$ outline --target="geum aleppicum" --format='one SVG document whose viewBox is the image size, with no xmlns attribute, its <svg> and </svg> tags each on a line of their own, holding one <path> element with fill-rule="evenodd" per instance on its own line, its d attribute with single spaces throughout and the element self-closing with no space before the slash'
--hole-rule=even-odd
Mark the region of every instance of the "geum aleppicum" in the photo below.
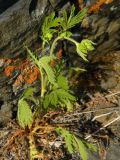
<svg viewBox="0 0 120 160">
<path fill-rule="evenodd" d="M 95 48 L 93 47 L 94 43 L 91 40 L 85 39 L 80 42 L 78 42 L 72 38 L 72 32 L 69 30 L 72 28 L 82 21 L 83 19 L 87 14 L 87 9 L 85 8 L 82 10 L 76 15 L 75 14 L 75 8 L 76 7 L 72 6 L 71 11 L 69 17 L 66 12 L 65 9 L 60 17 L 56 17 L 54 12 L 45 18 L 45 20 L 42 26 L 42 47 L 44 51 L 46 44 L 50 44 L 50 50 L 49 55 L 43 55 L 39 59 L 27 46 L 26 48 L 33 62 L 38 68 L 40 72 L 40 82 L 41 84 L 40 97 L 38 101 L 37 98 L 34 98 L 33 94 L 35 90 L 31 88 L 28 88 L 23 94 L 19 100 L 18 105 L 18 121 L 21 127 L 25 128 L 27 126 L 30 128 L 32 124 L 33 120 L 33 116 L 36 111 L 36 110 L 31 111 L 31 109 L 30 105 L 28 101 L 30 100 L 31 101 L 35 104 L 35 108 L 38 107 L 40 108 L 39 111 L 44 113 L 45 112 L 49 111 L 50 108 L 54 109 L 59 108 L 67 108 L 68 111 L 72 111 L 73 104 L 76 100 L 76 98 L 73 93 L 70 89 L 68 81 L 64 75 L 63 74 L 61 65 L 63 61 L 62 60 L 56 64 L 53 68 L 50 64 L 52 60 L 57 61 L 57 58 L 54 51 L 56 47 L 56 45 L 59 41 L 66 40 L 71 42 L 75 45 L 77 54 L 85 61 L 87 61 L 87 54 L 88 52 L 93 50 Z M 72 153 L 78 151 L 81 155 L 83 160 L 87 160 L 87 152 L 80 147 L 84 146 L 84 144 L 80 139 L 76 138 L 76 136 L 61 128 L 57 128 L 56 131 L 64 137 L 66 144 L 67 142 L 67 147 L 69 146 L 68 150 Z M 72 139 L 68 141 L 66 134 L 69 134 Z M 72 144 L 68 145 L 68 143 L 69 141 Z M 74 147 L 70 149 L 70 146 L 74 146 Z"/>
</svg>

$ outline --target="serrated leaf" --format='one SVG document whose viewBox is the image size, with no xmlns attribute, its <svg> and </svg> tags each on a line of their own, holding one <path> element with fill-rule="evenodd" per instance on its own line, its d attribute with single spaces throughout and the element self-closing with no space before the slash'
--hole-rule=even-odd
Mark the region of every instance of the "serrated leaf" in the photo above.
<svg viewBox="0 0 120 160">
<path fill-rule="evenodd" d="M 76 99 L 73 95 L 69 93 L 70 92 L 63 89 L 58 89 L 57 88 L 56 93 L 61 101 L 66 100 L 75 101 Z"/>
<path fill-rule="evenodd" d="M 90 40 L 84 39 L 86 40 L 82 40 L 81 43 L 76 43 L 76 47 L 78 55 L 82 56 L 81 57 L 84 61 L 88 61 L 86 58 L 88 51 L 90 51 L 94 50 L 93 44 L 94 45 L 96 44 L 94 43 Z"/>
<path fill-rule="evenodd" d="M 28 99 L 32 96 L 36 89 L 31 87 L 30 87 L 26 89 L 23 93 L 22 97 L 24 97 L 24 99 Z"/>
<path fill-rule="evenodd" d="M 20 126 L 24 128 L 28 126 L 29 128 L 31 126 L 33 121 L 33 117 L 32 112 L 29 105 L 26 101 L 27 100 L 21 99 L 20 99 L 18 103 L 18 110 L 17 115 L 18 121 Z"/>
<path fill-rule="evenodd" d="M 38 57 L 34 54 L 36 53 L 33 53 L 26 45 L 25 48 L 26 48 L 28 53 L 36 65 L 38 65 Z"/>
<path fill-rule="evenodd" d="M 51 100 L 50 102 L 50 98 L 51 94 L 49 92 L 49 94 L 45 96 L 43 103 L 44 108 L 47 109 L 50 104 Z"/>
<path fill-rule="evenodd" d="M 74 153 L 73 139 L 73 135 L 68 132 L 70 131 L 67 131 L 67 130 L 60 127 L 58 127 L 57 129 L 56 127 L 56 132 L 62 136 L 65 140 L 65 143 L 68 150 L 71 154 Z"/>
<path fill-rule="evenodd" d="M 49 82 L 53 84 L 56 84 L 56 81 L 54 72 L 52 68 L 49 64 L 50 60 L 51 62 L 51 57 L 49 56 L 45 56 L 41 58 L 40 57 L 39 63 L 39 67 L 43 68 L 46 73 L 48 77 Z"/>
<path fill-rule="evenodd" d="M 90 149 L 92 151 L 97 152 L 97 148 L 96 145 L 91 144 L 85 141 L 82 142 L 88 147 L 86 148 Z"/>
<path fill-rule="evenodd" d="M 26 89 L 23 93 L 21 97 L 23 98 L 21 99 L 26 99 L 31 101 L 35 103 L 34 104 L 38 105 L 39 104 L 39 100 L 35 98 L 34 99 L 33 93 L 37 90 L 35 88 L 31 87 L 30 87 Z"/>
<path fill-rule="evenodd" d="M 87 153 L 86 148 L 83 142 L 78 138 L 74 135 L 73 136 L 76 143 L 75 148 L 76 146 L 76 150 L 80 153 L 82 160 L 87 160 L 88 158 L 88 151 Z M 75 144 L 75 143 L 74 142 L 74 144 Z"/>
<path fill-rule="evenodd" d="M 72 32 L 67 31 L 60 34 L 61 39 L 62 38 L 67 37 L 71 37 L 72 36 Z"/>
<path fill-rule="evenodd" d="M 68 101 L 73 102 L 77 99 L 73 96 L 73 95 L 69 93 L 69 90 L 67 91 L 63 89 L 59 89 L 55 88 L 57 89 L 50 92 L 50 93 L 45 96 L 44 100 L 43 104 L 44 102 L 44 108 L 47 108 L 52 105 L 52 106 L 56 107 L 60 104 L 62 104 L 66 106 L 67 106 Z"/>
<path fill-rule="evenodd" d="M 50 57 L 52 56 L 45 56 L 41 58 L 38 60 L 36 56 L 35 56 L 33 52 L 32 52 L 27 48 L 28 53 L 29 53 L 32 58 L 34 62 L 39 68 L 40 70 L 43 69 L 46 73 L 48 77 L 49 82 L 55 85 L 55 81 L 56 81 L 54 72 L 52 68 L 49 64 L 51 60 L 53 57 L 54 56 Z"/>
<path fill-rule="evenodd" d="M 65 31 L 73 27 L 77 24 L 80 23 L 87 14 L 87 10 L 85 7 L 83 10 L 79 11 L 77 15 L 75 15 L 75 9 L 74 4 L 71 9 L 70 15 L 68 18 L 67 13 L 64 9 L 63 14 L 61 24 L 62 27 L 64 31 Z"/>
<path fill-rule="evenodd" d="M 72 112 L 73 110 L 73 105 L 69 100 L 66 104 L 66 107 L 68 112 Z"/>
<path fill-rule="evenodd" d="M 47 41 L 46 42 L 50 41 L 53 35 L 57 30 L 56 31 L 55 27 L 59 26 L 61 19 L 60 17 L 55 17 L 55 12 L 53 12 L 48 16 L 46 17 L 44 22 L 42 26 L 42 37 L 43 41 Z"/>
<path fill-rule="evenodd" d="M 68 150 L 71 154 L 74 153 L 79 152 L 81 156 L 82 160 L 87 160 L 88 158 L 88 152 L 86 151 L 86 147 L 82 141 L 83 140 L 81 140 L 75 136 L 75 135 L 71 133 L 67 130 L 61 127 L 57 127 L 59 128 L 56 128 L 56 132 L 62 136 L 64 138 L 66 146 Z"/>
<path fill-rule="evenodd" d="M 69 89 L 68 82 L 66 78 L 60 74 L 57 78 L 57 83 L 59 87 L 65 90 L 68 90 Z"/>
<path fill-rule="evenodd" d="M 64 31 L 65 31 L 67 30 L 66 26 L 67 26 L 68 17 L 67 16 L 67 12 L 64 10 L 63 9 L 62 18 L 61 25 Z"/>
</svg>

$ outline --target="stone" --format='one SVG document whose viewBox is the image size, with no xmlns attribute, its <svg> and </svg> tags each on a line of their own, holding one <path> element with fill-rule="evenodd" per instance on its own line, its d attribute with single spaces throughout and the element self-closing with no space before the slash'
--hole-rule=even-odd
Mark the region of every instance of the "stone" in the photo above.
<svg viewBox="0 0 120 160">
<path fill-rule="evenodd" d="M 34 43 L 38 38 L 39 37 L 38 32 L 40 28 L 42 22 L 45 17 L 49 12 L 53 10 L 53 9 L 50 4 L 49 1 L 45 0 L 39 0 L 41 1 L 36 0 L 28 1 L 30 0 L 23 1 L 25 0 L 19 0 L 19 1 L 15 3 L 0 14 L 0 35 L 1 39 L 0 44 L 0 57 L 6 56 L 7 57 L 15 57 L 20 54 L 23 53 L 24 49 L 24 45 L 30 45 Z M 52 3 L 55 7 L 56 6 L 60 3 L 60 0 L 59 1 L 55 1 Z M 6 3 L 2 1 L 1 1 L 1 3 Z"/>
</svg>

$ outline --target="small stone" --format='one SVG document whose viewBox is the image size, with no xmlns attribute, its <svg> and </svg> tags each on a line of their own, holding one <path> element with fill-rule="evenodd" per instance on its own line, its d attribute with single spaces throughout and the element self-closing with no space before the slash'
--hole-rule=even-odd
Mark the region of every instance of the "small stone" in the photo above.
<svg viewBox="0 0 120 160">
<path fill-rule="evenodd" d="M 12 117 L 12 105 L 11 105 L 9 101 L 9 103 L 5 102 L 4 103 L 1 107 L 0 112 L 0 123 L 7 124 Z"/>
<path fill-rule="evenodd" d="M 0 59 L 0 67 L 3 67 L 4 63 L 4 60 L 2 59 Z"/>
</svg>

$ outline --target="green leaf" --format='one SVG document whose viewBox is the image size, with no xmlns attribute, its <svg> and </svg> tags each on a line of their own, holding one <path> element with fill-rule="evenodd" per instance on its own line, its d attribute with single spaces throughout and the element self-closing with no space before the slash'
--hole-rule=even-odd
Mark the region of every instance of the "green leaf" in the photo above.
<svg viewBox="0 0 120 160">
<path fill-rule="evenodd" d="M 97 152 L 98 151 L 97 146 L 89 143 L 85 141 L 82 142 L 88 147 L 86 148 L 90 149 L 92 151 Z"/>
<path fill-rule="evenodd" d="M 86 71 L 87 70 L 79 67 L 71 67 L 71 69 L 77 72 L 81 71 L 82 72 Z"/>
<path fill-rule="evenodd" d="M 65 90 L 68 90 L 69 88 L 68 82 L 66 78 L 60 74 L 57 78 L 57 83 L 59 87 Z"/>
<path fill-rule="evenodd" d="M 31 87 L 28 88 L 23 92 L 22 97 L 25 99 L 30 99 L 33 94 L 34 93 L 36 89 Z"/>
<path fill-rule="evenodd" d="M 88 153 L 86 149 L 87 149 L 86 146 L 81 139 L 80 139 L 73 134 L 71 133 L 67 130 L 61 127 L 57 127 L 59 128 L 56 128 L 56 132 L 61 135 L 64 139 L 66 146 L 68 150 L 71 154 L 77 152 L 79 152 L 82 159 L 83 160 L 87 160 L 88 158 Z"/>
<path fill-rule="evenodd" d="M 48 109 L 49 104 L 50 106 L 51 99 L 50 101 L 51 95 L 50 93 L 46 95 L 43 101 L 43 103 L 44 109 Z"/>
<path fill-rule="evenodd" d="M 58 96 L 60 101 L 63 102 L 65 101 L 63 100 L 69 101 L 67 100 L 71 101 L 75 101 L 76 99 L 73 95 L 69 93 L 70 92 L 63 89 L 57 89 L 56 92 L 57 96 Z"/>
<path fill-rule="evenodd" d="M 55 84 L 55 80 L 56 81 L 54 72 L 52 68 L 49 64 L 51 60 L 53 57 L 49 56 L 45 56 L 41 58 L 38 60 L 38 58 L 33 54 L 35 53 L 31 52 L 32 51 L 27 48 L 27 50 L 35 64 L 39 67 L 39 70 L 43 69 L 46 73 L 48 77 L 49 82 L 53 84 Z"/>
<path fill-rule="evenodd" d="M 35 94 L 36 89 L 31 87 L 28 88 L 23 92 L 22 97 L 24 99 L 30 100 L 30 101 L 34 102 L 34 103 L 36 106 L 39 105 L 39 100 L 34 97 L 33 94 L 34 92 Z"/>
<path fill-rule="evenodd" d="M 72 32 L 67 31 L 60 34 L 61 39 L 62 38 L 67 37 L 71 37 L 72 36 Z"/>
<path fill-rule="evenodd" d="M 49 82 L 55 85 L 56 83 L 55 75 L 53 70 L 51 66 L 49 64 L 51 60 L 51 57 L 49 56 L 45 56 L 41 58 L 40 57 L 39 64 L 39 68 L 45 69 L 44 70 L 46 73 L 48 77 Z"/>
<path fill-rule="evenodd" d="M 59 103 L 61 105 L 62 104 L 66 106 L 67 107 L 68 102 L 73 102 L 77 99 L 70 93 L 69 92 L 71 91 L 67 90 L 67 91 L 63 89 L 60 89 L 56 88 L 56 89 L 52 91 L 48 94 L 45 96 L 43 104 L 44 104 L 44 108 L 48 108 L 50 106 L 54 106 L 55 107 L 59 106 Z"/>
<path fill-rule="evenodd" d="M 86 57 L 89 50 L 90 51 L 94 50 L 93 44 L 94 45 L 96 44 L 91 41 L 92 40 L 85 39 L 86 40 L 82 40 L 81 43 L 76 43 L 76 45 L 77 49 L 76 47 L 78 55 L 80 55 L 84 61 L 87 61 Z"/>
<path fill-rule="evenodd" d="M 29 105 L 26 101 L 27 100 L 24 100 L 23 98 L 19 100 L 18 103 L 18 110 L 17 115 L 18 121 L 20 126 L 24 128 L 28 126 L 29 127 L 31 127 L 33 121 L 33 117 L 32 112 Z"/>
<path fill-rule="evenodd" d="M 72 112 L 73 110 L 73 105 L 69 100 L 66 104 L 66 107 L 68 112 Z"/>
<path fill-rule="evenodd" d="M 58 31 L 54 28 L 58 26 L 59 26 L 60 22 L 61 22 L 61 18 L 59 17 L 55 18 L 55 12 L 53 12 L 48 16 L 46 17 L 44 22 L 42 26 L 42 38 L 44 42 L 46 42 L 50 41 L 53 36 L 54 33 Z"/>
<path fill-rule="evenodd" d="M 71 154 L 74 153 L 74 149 L 73 140 L 73 135 L 68 132 L 70 131 L 67 131 L 67 130 L 60 127 L 58 127 L 57 129 L 56 127 L 56 132 L 62 136 L 65 140 L 65 143 L 68 150 Z"/>
<path fill-rule="evenodd" d="M 63 29 L 65 31 L 73 27 L 77 24 L 80 23 L 87 14 L 87 10 L 85 7 L 83 10 L 79 11 L 77 15 L 75 15 L 75 6 L 73 5 L 71 9 L 71 12 L 69 17 L 68 19 L 67 13 L 64 9 L 64 12 L 63 10 L 62 21 L 60 22 Z"/>
<path fill-rule="evenodd" d="M 59 134 L 64 138 L 66 146 L 68 150 L 71 154 L 77 152 L 79 152 L 82 158 L 82 160 L 87 160 L 88 156 L 88 151 L 87 153 L 86 148 L 84 144 L 83 142 L 82 144 L 82 141 L 74 135 L 72 134 L 68 131 L 67 130 L 60 127 L 56 128 L 57 133 Z"/>
<path fill-rule="evenodd" d="M 76 145 L 76 150 L 80 153 L 82 160 L 87 160 L 88 158 L 88 151 L 87 153 L 86 148 L 83 142 L 78 138 L 74 135 L 73 136 L 76 143 L 75 147 Z M 74 144 L 75 144 L 75 143 L 74 142 Z"/>
</svg>

